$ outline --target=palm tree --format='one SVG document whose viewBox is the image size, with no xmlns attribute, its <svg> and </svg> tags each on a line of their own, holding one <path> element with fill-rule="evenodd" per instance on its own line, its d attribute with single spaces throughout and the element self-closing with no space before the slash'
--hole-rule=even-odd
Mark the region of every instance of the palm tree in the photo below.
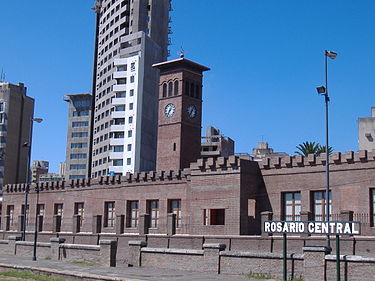
<svg viewBox="0 0 375 281">
<path fill-rule="evenodd" d="M 320 144 L 319 150 L 317 155 L 321 155 L 319 154 L 324 153 L 326 152 L 326 146 L 321 146 Z M 330 146 L 328 146 L 328 154 L 331 155 L 333 151 L 333 148 Z"/>
<path fill-rule="evenodd" d="M 308 154 L 312 154 L 319 155 L 321 150 L 321 147 L 319 143 L 311 142 L 307 141 L 300 144 L 297 146 L 295 147 L 299 150 L 294 152 L 297 153 L 295 154 L 307 156 Z"/>
<path fill-rule="evenodd" d="M 319 143 L 306 141 L 295 147 L 299 150 L 294 152 L 297 153 L 295 154 L 307 156 L 309 154 L 314 154 L 318 157 L 321 153 L 325 153 L 326 151 L 326 146 L 321 146 Z M 331 155 L 333 151 L 333 149 L 330 145 L 329 147 L 328 151 L 329 155 Z"/>
</svg>

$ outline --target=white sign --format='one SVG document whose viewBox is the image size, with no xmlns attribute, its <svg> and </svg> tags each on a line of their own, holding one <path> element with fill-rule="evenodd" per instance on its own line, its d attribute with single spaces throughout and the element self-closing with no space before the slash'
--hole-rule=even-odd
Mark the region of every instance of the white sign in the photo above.
<svg viewBox="0 0 375 281">
<path fill-rule="evenodd" d="M 299 234 L 303 233 L 308 234 L 315 234 L 338 235 L 360 235 L 360 222 L 343 222 L 333 221 L 331 222 L 313 221 L 265 221 L 264 223 L 264 232 L 271 233 L 282 233 Z"/>
</svg>

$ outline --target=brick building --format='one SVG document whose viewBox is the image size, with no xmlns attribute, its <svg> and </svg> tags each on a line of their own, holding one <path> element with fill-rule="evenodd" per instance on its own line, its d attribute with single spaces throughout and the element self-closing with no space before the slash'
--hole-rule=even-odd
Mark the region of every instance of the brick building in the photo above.
<svg viewBox="0 0 375 281">
<path fill-rule="evenodd" d="M 77 179 L 69 181 L 50 182 L 33 184 L 29 198 L 30 210 L 30 221 L 37 215 L 40 219 L 38 225 L 40 231 L 53 236 L 57 232 L 67 235 L 79 233 L 118 235 L 131 234 L 147 234 L 234 235 L 261 234 L 261 222 L 266 212 L 272 212 L 275 219 L 296 220 L 320 220 L 324 217 L 325 195 L 325 156 L 289 156 L 265 158 L 260 162 L 235 156 L 201 159 L 200 154 L 200 142 L 202 89 L 202 74 L 207 68 L 183 58 L 175 60 L 154 65 L 160 69 L 159 128 L 157 171 L 129 173 L 124 176 L 119 175 L 99 177 L 94 179 Z M 330 157 L 331 167 L 332 220 L 342 219 L 343 214 L 348 214 L 347 219 L 361 221 L 363 235 L 374 235 L 375 175 L 375 152 L 363 151 L 357 152 L 335 153 Z M 6 236 L 21 230 L 22 213 L 25 184 L 5 186 L 2 213 L 2 234 Z"/>
</svg>

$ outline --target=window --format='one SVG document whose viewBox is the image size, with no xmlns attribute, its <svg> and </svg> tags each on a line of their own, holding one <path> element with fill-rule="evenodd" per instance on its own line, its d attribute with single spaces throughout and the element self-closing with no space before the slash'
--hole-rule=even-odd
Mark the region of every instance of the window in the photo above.
<svg viewBox="0 0 375 281">
<path fill-rule="evenodd" d="M 187 80 L 185 83 L 185 95 L 189 96 L 190 92 L 190 84 Z"/>
<path fill-rule="evenodd" d="M 371 215 L 370 222 L 370 226 L 373 227 L 375 226 L 375 189 L 370 189 L 370 209 Z"/>
<path fill-rule="evenodd" d="M 3 124 L 5 120 L 5 113 L 0 113 L 0 123 Z"/>
<path fill-rule="evenodd" d="M 84 225 L 83 224 L 84 216 L 84 203 L 82 202 L 78 202 L 80 203 L 75 203 L 74 209 L 74 213 L 75 215 L 79 215 L 80 217 L 80 226 Z"/>
<path fill-rule="evenodd" d="M 130 92 L 130 96 L 134 96 L 134 89 L 131 89 Z"/>
<path fill-rule="evenodd" d="M 123 159 L 114 159 L 113 162 L 113 166 L 123 166 Z"/>
<path fill-rule="evenodd" d="M 26 213 L 26 227 L 29 223 L 29 204 L 27 204 Z M 25 215 L 25 206 L 26 205 L 22 204 L 21 209 L 21 214 L 24 215 Z"/>
<path fill-rule="evenodd" d="M 132 149 L 132 144 L 128 144 L 127 147 L 127 151 L 131 151 Z"/>
<path fill-rule="evenodd" d="M 122 146 L 113 146 L 113 151 L 116 152 L 123 152 L 124 151 L 124 147 Z"/>
<path fill-rule="evenodd" d="M 89 111 L 85 110 L 86 111 L 73 111 L 73 117 L 83 116 L 87 116 L 89 115 Z"/>
<path fill-rule="evenodd" d="M 45 212 L 45 205 L 43 204 L 38 204 L 37 207 L 37 215 L 40 216 L 44 216 Z"/>
<path fill-rule="evenodd" d="M 135 62 L 131 63 L 131 71 L 135 71 L 135 63 L 133 63 Z"/>
<path fill-rule="evenodd" d="M 122 71 L 126 71 L 127 69 L 127 65 L 122 65 L 117 67 L 117 71 L 121 72 Z"/>
<path fill-rule="evenodd" d="M 120 85 L 126 84 L 126 78 L 121 78 L 117 79 L 117 84 Z"/>
<path fill-rule="evenodd" d="M 162 97 L 167 97 L 167 85 L 165 82 L 163 85 Z"/>
<path fill-rule="evenodd" d="M 317 192 L 313 192 L 313 210 L 316 222 L 317 221 L 324 221 L 326 216 L 326 208 L 325 191 L 319 191 Z M 332 215 L 332 208 L 331 210 L 332 204 L 332 195 L 330 190 L 329 195 L 329 202 L 330 214 L 330 218 Z"/>
<path fill-rule="evenodd" d="M 72 127 L 79 127 L 88 126 L 89 124 L 89 122 L 87 121 L 84 121 L 80 122 L 72 122 Z"/>
<path fill-rule="evenodd" d="M 173 95 L 172 91 L 173 93 L 173 84 L 174 83 L 170 82 L 168 84 L 168 97 L 172 96 Z"/>
<path fill-rule="evenodd" d="M 70 174 L 69 179 L 82 179 L 87 177 L 84 175 L 71 175 Z"/>
<path fill-rule="evenodd" d="M 0 103 L 0 112 L 4 112 L 5 108 L 5 106 L 3 105 L 5 105 L 3 101 L 1 102 Z"/>
<path fill-rule="evenodd" d="M 126 92 L 120 92 L 116 93 L 116 98 L 125 98 L 126 96 Z"/>
<path fill-rule="evenodd" d="M 104 227 L 113 227 L 115 223 L 115 202 L 105 202 L 104 222 Z"/>
<path fill-rule="evenodd" d="M 132 130 L 129 130 L 128 133 L 128 137 L 132 137 Z"/>
<path fill-rule="evenodd" d="M 71 143 L 71 148 L 87 148 L 87 143 Z"/>
<path fill-rule="evenodd" d="M 289 192 L 287 193 L 283 193 L 283 214 L 284 220 L 289 221 L 298 221 L 302 218 L 300 218 L 301 204 L 301 193 L 299 192 Z"/>
<path fill-rule="evenodd" d="M 129 110 L 133 110 L 133 103 L 130 103 L 129 106 Z"/>
<path fill-rule="evenodd" d="M 88 137 L 88 132 L 72 132 L 72 137 Z"/>
<path fill-rule="evenodd" d="M 200 90 L 199 85 L 196 85 L 196 88 L 195 97 L 199 99 L 200 97 Z"/>
<path fill-rule="evenodd" d="M 131 165 L 131 158 L 127 158 L 127 165 Z"/>
<path fill-rule="evenodd" d="M 178 95 L 179 87 L 179 81 L 175 81 L 174 84 L 174 95 L 177 96 Z"/>
<path fill-rule="evenodd" d="M 118 105 L 116 106 L 115 107 L 115 111 L 125 111 L 125 105 Z"/>
<path fill-rule="evenodd" d="M 176 226 L 177 228 L 181 227 L 181 200 L 179 199 L 171 199 L 173 200 L 169 200 L 169 213 L 172 213 L 176 215 Z"/>
<path fill-rule="evenodd" d="M 204 209 L 203 212 L 203 225 L 225 225 L 225 209 Z"/>
<path fill-rule="evenodd" d="M 8 220 L 6 229 L 9 230 L 13 227 L 14 223 L 14 205 L 8 205 L 7 208 L 7 212 Z"/>
<path fill-rule="evenodd" d="M 87 158 L 87 154 L 85 153 L 78 153 L 76 154 L 70 154 L 70 159 L 85 159 Z"/>
<path fill-rule="evenodd" d="M 114 134 L 114 138 L 124 138 L 124 132 L 115 132 Z"/>
<path fill-rule="evenodd" d="M 77 170 L 86 169 L 86 164 L 71 164 L 70 166 L 70 170 Z"/>
<path fill-rule="evenodd" d="M 128 201 L 128 224 L 127 226 L 132 228 L 136 228 L 138 225 L 138 215 L 139 211 L 138 206 L 138 201 Z"/>
<path fill-rule="evenodd" d="M 117 125 L 124 125 L 125 123 L 125 118 L 117 118 L 114 120 L 114 124 Z"/>
<path fill-rule="evenodd" d="M 58 203 L 54 204 L 54 215 L 57 215 L 62 217 L 63 215 L 63 204 L 61 203 Z"/>
<path fill-rule="evenodd" d="M 130 83 L 134 83 L 135 79 L 136 78 L 132 75 L 130 78 Z"/>
<path fill-rule="evenodd" d="M 159 200 L 148 200 L 147 203 L 147 212 L 150 216 L 150 227 L 152 228 L 156 228 L 158 227 L 159 213 Z"/>
<path fill-rule="evenodd" d="M 128 120 L 129 125 L 130 124 L 133 123 L 133 117 L 131 115 Z"/>
</svg>

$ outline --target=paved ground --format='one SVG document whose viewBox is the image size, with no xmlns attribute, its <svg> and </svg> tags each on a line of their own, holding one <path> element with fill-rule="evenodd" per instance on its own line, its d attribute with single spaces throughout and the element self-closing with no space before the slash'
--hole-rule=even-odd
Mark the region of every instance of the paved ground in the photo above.
<svg viewBox="0 0 375 281">
<path fill-rule="evenodd" d="M 245 281 L 255 281 L 258 279 L 252 279 L 237 275 L 212 274 L 192 272 L 144 268 L 131 268 L 119 267 L 113 268 L 98 266 L 90 266 L 58 261 L 44 260 L 32 261 L 31 258 L 27 258 L 12 256 L 8 256 L 0 253 L 0 267 L 3 265 L 11 265 L 17 267 L 36 268 L 48 272 L 55 271 L 72 273 L 77 276 L 95 276 L 97 280 L 114 280 L 135 281 L 162 280 L 185 281 Z M 108 279 L 104 277 L 109 277 Z"/>
</svg>

